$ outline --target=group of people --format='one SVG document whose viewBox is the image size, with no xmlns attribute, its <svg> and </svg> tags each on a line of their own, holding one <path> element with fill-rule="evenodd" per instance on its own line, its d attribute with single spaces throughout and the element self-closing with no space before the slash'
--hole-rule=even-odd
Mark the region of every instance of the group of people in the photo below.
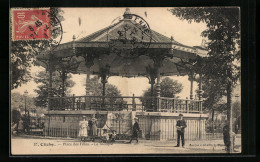
<svg viewBox="0 0 260 162">
<path fill-rule="evenodd" d="M 91 119 L 87 121 L 85 116 L 81 117 L 84 119 L 79 122 L 79 130 L 78 137 L 79 137 L 81 141 L 86 141 L 90 136 L 90 138 L 93 142 L 94 140 L 97 136 L 97 120 L 95 117 L 95 115 L 93 115 L 92 119 Z M 138 144 L 138 133 L 140 132 L 140 128 L 138 122 L 138 118 L 136 117 L 134 118 L 135 122 L 133 126 L 133 132 L 130 140 L 129 143 L 131 143 L 134 138 L 137 142 Z M 111 130 L 111 133 L 109 134 L 107 129 L 103 129 L 103 135 L 102 135 L 105 139 L 106 141 L 110 140 L 111 142 L 115 142 L 116 136 L 117 135 L 115 130 Z"/>
<path fill-rule="evenodd" d="M 12 122 L 11 129 L 13 134 L 20 135 L 18 134 L 29 133 L 30 131 L 30 119 L 28 115 L 27 114 L 22 116 L 15 122 Z"/>
<path fill-rule="evenodd" d="M 79 122 L 80 129 L 79 132 L 79 136 L 81 139 L 81 141 L 85 141 L 87 139 L 85 138 L 91 137 L 93 141 L 93 139 L 97 136 L 97 120 L 93 115 L 93 118 L 92 119 L 88 121 L 86 120 L 86 116 L 83 116 L 83 120 Z M 180 138 L 182 142 L 182 146 L 183 148 L 185 144 L 184 135 L 184 131 L 187 126 L 182 114 L 179 115 L 180 119 L 177 122 L 176 126 L 177 128 L 177 145 L 174 147 L 180 147 Z M 129 143 L 133 142 L 132 141 L 132 140 L 136 140 L 136 143 L 138 143 L 139 133 L 140 133 L 140 129 L 137 116 L 136 118 L 135 116 L 134 121 L 135 121 L 132 130 L 132 135 L 131 135 Z M 103 135 L 106 139 L 107 140 L 112 140 L 113 143 L 115 141 L 116 131 L 114 130 L 113 129 L 112 134 L 108 134 L 108 133 L 107 129 L 103 129 Z"/>
<path fill-rule="evenodd" d="M 183 148 L 185 144 L 184 135 L 184 131 L 187 126 L 182 114 L 179 114 L 180 119 L 178 120 L 176 125 L 177 129 L 177 145 L 174 147 L 180 147 L 180 138 L 182 142 L 182 146 Z M 131 132 L 133 132 L 129 142 L 130 144 L 134 138 L 138 144 L 138 140 L 140 129 L 138 122 L 138 118 L 136 118 L 138 117 L 134 118 L 135 122 L 133 126 L 133 131 Z"/>
<path fill-rule="evenodd" d="M 87 116 L 83 116 L 83 120 L 79 122 L 79 132 L 78 136 L 80 137 L 81 141 L 85 141 L 89 136 L 93 141 L 94 139 L 97 135 L 97 118 L 96 120 L 95 115 L 93 115 L 92 119 L 88 120 L 87 122 L 86 117 Z"/>
<path fill-rule="evenodd" d="M 182 142 L 182 146 L 183 148 L 185 144 L 184 135 L 184 131 L 187 126 L 182 114 L 179 114 L 180 119 L 178 120 L 176 125 L 177 129 L 177 145 L 174 147 L 180 147 L 180 138 Z M 138 140 L 140 129 L 138 122 L 138 118 L 136 117 L 134 118 L 135 122 L 132 129 L 133 129 L 132 131 L 132 135 L 129 142 L 130 144 L 134 138 L 138 144 Z"/>
</svg>

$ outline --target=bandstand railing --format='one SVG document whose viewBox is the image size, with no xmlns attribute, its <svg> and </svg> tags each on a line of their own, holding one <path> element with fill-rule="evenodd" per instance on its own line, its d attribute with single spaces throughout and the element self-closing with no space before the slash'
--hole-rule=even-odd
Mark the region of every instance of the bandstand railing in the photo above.
<svg viewBox="0 0 260 162">
<path fill-rule="evenodd" d="M 93 110 L 116 111 L 124 110 L 129 111 L 138 111 L 157 112 L 161 112 L 184 113 L 202 113 L 202 101 L 196 100 L 181 99 L 164 97 L 149 97 L 127 96 L 118 97 L 88 96 L 74 96 L 69 97 L 53 97 L 49 98 L 49 106 L 50 110 Z"/>
</svg>

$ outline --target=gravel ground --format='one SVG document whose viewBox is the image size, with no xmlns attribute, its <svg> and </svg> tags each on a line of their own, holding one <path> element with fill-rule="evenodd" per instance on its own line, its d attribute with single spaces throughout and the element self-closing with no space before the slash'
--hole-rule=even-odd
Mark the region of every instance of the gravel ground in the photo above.
<svg viewBox="0 0 260 162">
<path fill-rule="evenodd" d="M 126 143 L 129 141 L 117 141 L 114 143 L 102 143 L 101 141 L 89 142 L 80 142 L 79 139 L 65 138 L 52 138 L 50 137 L 46 138 L 39 136 L 32 136 L 24 135 L 22 136 L 13 136 L 11 140 L 11 153 L 14 155 L 26 155 L 49 154 L 194 154 L 221 153 L 225 153 L 223 140 L 204 140 L 190 141 L 186 141 L 185 148 L 179 147 L 173 147 L 176 145 L 176 141 L 160 141 L 140 140 L 138 144 L 134 140 L 132 144 Z M 241 138 L 236 139 L 235 153 L 240 153 L 241 147 Z"/>
</svg>

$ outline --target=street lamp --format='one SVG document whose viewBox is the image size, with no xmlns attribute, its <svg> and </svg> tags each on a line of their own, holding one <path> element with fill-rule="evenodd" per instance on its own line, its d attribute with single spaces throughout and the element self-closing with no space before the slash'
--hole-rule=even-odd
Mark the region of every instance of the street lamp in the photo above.
<svg viewBox="0 0 260 162">
<path fill-rule="evenodd" d="M 27 90 L 24 91 L 25 103 L 25 116 L 27 111 L 26 99 L 28 92 Z"/>
</svg>

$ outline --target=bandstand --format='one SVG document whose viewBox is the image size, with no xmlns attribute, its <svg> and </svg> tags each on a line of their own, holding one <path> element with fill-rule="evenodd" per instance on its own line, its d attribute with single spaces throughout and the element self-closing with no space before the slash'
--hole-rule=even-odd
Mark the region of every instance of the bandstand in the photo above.
<svg viewBox="0 0 260 162">
<path fill-rule="evenodd" d="M 199 75 L 198 70 L 194 70 L 191 62 L 196 62 L 200 61 L 201 57 L 206 57 L 207 51 L 200 47 L 190 47 L 182 44 L 157 32 L 150 29 L 148 23 L 137 15 L 131 14 L 129 9 L 127 8 L 121 20 L 107 27 L 87 36 L 77 40 L 73 37 L 72 41 L 67 43 L 61 44 L 51 51 L 47 51 L 37 56 L 37 60 L 38 64 L 46 68 L 49 74 L 48 101 L 48 112 L 46 116 L 44 133 L 46 136 L 77 137 L 78 128 L 78 124 L 84 114 L 89 120 L 94 113 L 98 121 L 98 129 L 99 135 L 102 135 L 102 129 L 116 130 L 118 135 L 125 138 L 130 135 L 134 117 L 138 117 L 140 126 L 142 138 L 146 139 L 165 140 L 172 140 L 177 138 L 176 127 L 175 127 L 179 112 L 183 114 L 184 118 L 187 122 L 187 126 L 185 135 L 187 140 L 195 140 L 205 138 L 205 122 L 207 115 L 203 113 L 201 95 L 201 82 L 199 82 L 199 94 L 198 99 L 193 99 L 193 81 L 196 75 Z M 151 86 L 151 97 L 129 96 L 118 96 L 110 97 L 106 96 L 105 88 L 108 78 L 113 76 L 132 77 L 147 77 Z M 55 97 L 52 93 L 52 73 L 57 70 L 60 71 L 63 82 L 63 93 L 66 88 L 64 85 L 67 73 L 80 74 L 86 75 L 86 96 L 65 96 L 65 92 L 61 97 Z M 188 75 L 191 82 L 189 99 L 169 98 L 160 95 L 160 80 L 161 76 L 172 76 L 175 75 Z M 98 75 L 101 79 L 103 85 L 102 96 L 92 96 L 89 92 L 88 87 L 89 75 Z M 153 96 L 153 91 L 156 91 L 156 96 Z M 132 32 L 126 33 L 134 30 L 134 37 Z"/>
</svg>

